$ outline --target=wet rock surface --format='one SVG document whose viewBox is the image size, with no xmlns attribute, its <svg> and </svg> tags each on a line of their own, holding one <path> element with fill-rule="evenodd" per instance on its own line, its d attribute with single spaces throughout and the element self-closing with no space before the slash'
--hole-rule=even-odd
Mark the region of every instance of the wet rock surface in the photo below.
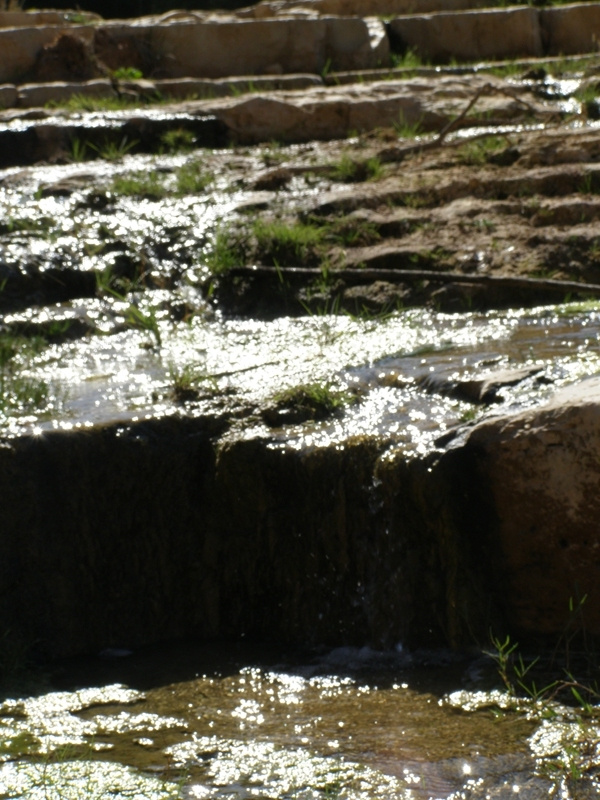
<svg viewBox="0 0 600 800">
<path fill-rule="evenodd" d="M 387 60 L 382 24 L 357 18 L 269 19 L 269 23 L 321 32 L 316 64 L 296 52 L 298 63 L 225 79 L 201 67 L 183 69 L 179 83 L 160 75 L 115 77 L 119 52 L 143 67 L 157 26 L 192 47 L 199 18 L 105 24 L 102 54 L 89 38 L 35 36 L 39 69 L 54 81 L 15 87 L 17 106 L 0 111 L 0 311 L 1 488 L 13 500 L 0 508 L 0 615 L 4 629 L 17 629 L 45 655 L 59 656 L 188 635 L 336 644 L 466 645 L 486 640 L 491 626 L 532 636 L 563 631 L 570 598 L 588 596 L 587 632 L 599 633 L 594 500 L 574 508 L 560 493 L 560 469 L 584 462 L 577 491 L 588 497 L 595 482 L 591 403 L 545 407 L 553 391 L 598 371 L 598 296 L 600 292 L 597 125 L 588 111 L 597 58 L 498 65 L 330 71 L 338 66 L 374 66 Z M 551 447 L 564 424 L 575 432 L 569 446 Z M 222 35 L 251 23 L 214 21 Z M 351 40 L 347 58 L 325 65 L 331 47 L 339 54 Z M 537 551 L 535 583 L 525 579 Z"/>
</svg>

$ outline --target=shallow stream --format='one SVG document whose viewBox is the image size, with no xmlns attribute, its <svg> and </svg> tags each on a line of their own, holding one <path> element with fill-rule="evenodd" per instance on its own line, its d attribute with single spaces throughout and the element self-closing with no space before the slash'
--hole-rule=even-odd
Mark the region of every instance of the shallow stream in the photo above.
<svg viewBox="0 0 600 800">
<path fill-rule="evenodd" d="M 599 372 L 600 303 L 565 304 L 502 312 L 443 314 L 431 309 L 401 309 L 371 318 L 327 313 L 265 320 L 224 317 L 204 292 L 208 272 L 205 256 L 222 222 L 241 220 L 259 210 L 297 209 L 333 184 L 316 168 L 340 153 L 322 142 L 287 148 L 273 144 L 203 153 L 211 179 L 203 189 L 176 196 L 180 171 L 191 155 L 128 156 L 106 161 L 6 170 L 0 175 L 0 297 L 4 333 L 44 334 L 46 346 L 0 364 L 0 421 L 3 438 L 177 414 L 227 416 L 234 436 L 270 436 L 271 447 L 300 448 L 336 445 L 353 435 L 375 434 L 419 457 L 454 429 L 484 415 L 515 411 L 544 402 L 559 387 Z M 599 796 L 597 709 L 575 712 L 552 701 L 518 701 L 490 688 L 499 682 L 491 659 L 463 660 L 449 654 L 341 649 L 302 657 L 252 653 L 248 648 L 173 647 L 161 653 L 105 652 L 101 658 L 67 666 L 49 681 L 54 690 L 30 695 L 17 692 L 0 705 L 0 800 L 223 798 L 294 799 L 487 800 L 595 797 Z M 328 385 L 352 396 L 343 413 L 326 420 L 268 428 L 261 413 L 283 389 L 306 384 Z M 115 178 L 154 174 L 160 197 L 132 197 L 116 189 Z M 471 400 L 460 387 L 520 369 L 521 377 L 501 379 L 492 401 Z M 12 398 L 9 378 L 45 387 L 44 401 L 34 404 Z M 260 190 L 265 171 L 291 165 L 293 174 L 283 192 Z M 182 402 L 173 387 L 186 381 L 194 387 L 193 399 Z M 49 287 L 67 295 L 54 303 Z M 107 279 L 122 279 L 118 292 Z"/>
<path fill-rule="evenodd" d="M 585 719 L 555 702 L 512 701 L 507 694 L 488 688 L 495 680 L 491 658 L 464 661 L 448 653 L 413 653 L 346 648 L 294 658 L 237 647 L 175 645 L 161 653 L 107 652 L 99 659 L 67 665 L 58 684 L 83 687 L 5 701 L 0 707 L 0 796 L 7 798 L 106 798 L 246 798 L 314 800 L 328 798 L 411 800 L 485 798 L 593 797 L 600 788 L 591 765 L 599 732 L 592 716 Z M 128 684 L 109 682 L 119 675 Z"/>
</svg>

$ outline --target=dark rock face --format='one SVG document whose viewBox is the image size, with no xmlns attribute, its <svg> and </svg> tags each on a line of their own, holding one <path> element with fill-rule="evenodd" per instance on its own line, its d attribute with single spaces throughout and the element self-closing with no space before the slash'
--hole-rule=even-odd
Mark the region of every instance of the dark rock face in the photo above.
<svg viewBox="0 0 600 800">
<path fill-rule="evenodd" d="M 0 448 L 0 486 L 13 500 L 0 508 L 0 617 L 3 629 L 18 630 L 48 655 L 66 655 L 189 635 L 207 638 L 249 638 L 304 643 L 391 645 L 399 641 L 426 644 L 463 641 L 471 636 L 469 616 L 475 584 L 462 579 L 462 572 L 470 570 L 453 540 L 451 513 L 431 500 L 439 492 L 424 462 L 380 458 L 380 444 L 371 439 L 350 441 L 345 447 L 304 451 L 281 449 L 265 439 L 215 444 L 219 426 L 206 421 L 172 420 L 15 440 Z"/>
<path fill-rule="evenodd" d="M 104 76 L 107 70 L 96 60 L 91 46 L 79 37 L 64 33 L 57 37 L 55 41 L 41 49 L 38 55 L 33 75 L 33 80 L 54 81 L 67 81 L 71 80 L 84 81 Z"/>
<path fill-rule="evenodd" d="M 292 449 L 275 438 L 232 438 L 223 420 L 178 418 L 7 440 L 0 446 L 0 531 L 0 624 L 2 631 L 15 631 L 49 656 L 64 656 L 187 636 L 328 645 L 356 644 L 460 647 L 489 641 L 489 631 L 517 633 L 522 641 L 546 635 L 555 639 L 570 625 L 594 634 L 600 633 L 600 469 L 597 454 L 600 450 L 599 380 L 586 382 L 541 409 L 482 422 L 448 448 L 421 459 L 409 459 L 374 438 L 349 439 L 342 447 Z"/>
<path fill-rule="evenodd" d="M 496 517 L 491 523 L 493 539 L 501 554 L 499 575 L 506 606 L 507 625 L 524 636 L 546 635 L 557 636 L 573 629 L 583 629 L 592 634 L 600 633 L 600 424 L 600 382 L 596 377 L 557 394 L 547 406 L 517 415 L 495 419 L 475 426 L 464 447 L 471 455 L 476 473 L 492 494 Z"/>
</svg>

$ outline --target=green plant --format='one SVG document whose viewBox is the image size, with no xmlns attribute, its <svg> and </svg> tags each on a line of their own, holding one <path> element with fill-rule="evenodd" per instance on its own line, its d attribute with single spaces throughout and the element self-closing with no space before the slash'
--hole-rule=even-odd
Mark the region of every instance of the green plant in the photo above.
<svg viewBox="0 0 600 800">
<path fill-rule="evenodd" d="M 428 65 L 428 62 L 422 59 L 422 58 L 414 48 L 408 48 L 404 53 L 400 54 L 396 53 L 392 53 L 390 58 L 393 69 L 402 69 L 408 72 L 413 71 Z"/>
<path fill-rule="evenodd" d="M 410 122 L 405 116 L 404 112 L 401 111 L 397 121 L 392 124 L 398 138 L 406 139 L 415 138 L 423 133 L 422 122 L 420 119 L 415 121 Z"/>
<path fill-rule="evenodd" d="M 471 166 L 481 166 L 487 163 L 493 155 L 505 148 L 506 143 L 503 137 L 491 135 L 465 144 L 457 150 L 458 159 L 461 163 Z"/>
<path fill-rule="evenodd" d="M 204 191 L 214 180 L 214 176 L 206 171 L 202 163 L 197 160 L 191 160 L 179 168 L 176 175 L 176 179 L 177 193 L 181 195 L 196 194 Z"/>
<path fill-rule="evenodd" d="M 212 389 L 216 388 L 216 378 L 207 372 L 204 365 L 194 364 L 188 364 L 181 366 L 171 363 L 168 368 L 168 373 L 170 385 L 170 392 L 174 400 L 181 403 L 188 401 L 197 399 L 200 394 L 200 387 L 208 385 Z"/>
<path fill-rule="evenodd" d="M 114 161 L 122 159 L 128 152 L 138 144 L 138 140 L 128 141 L 127 137 L 125 136 L 118 142 L 107 137 L 102 145 L 88 144 L 93 150 L 97 152 L 102 159 L 110 161 Z"/>
<path fill-rule="evenodd" d="M 42 408 L 48 404 L 50 397 L 50 387 L 44 380 L 28 374 L 31 360 L 45 345 L 45 341 L 40 337 L 28 339 L 24 337 L 15 336 L 8 333 L 1 333 L 0 338 L 0 414 L 7 416 L 26 412 Z"/>
<path fill-rule="evenodd" d="M 114 80 L 119 81 L 135 81 L 143 78 L 143 74 L 141 70 L 133 67 L 120 67 L 112 71 L 111 75 Z"/>
<path fill-rule="evenodd" d="M 256 240 L 258 252 L 266 259 L 278 261 L 285 264 L 294 259 L 304 262 L 314 252 L 316 247 L 324 241 L 324 228 L 300 222 L 290 223 L 278 219 L 272 220 L 266 220 L 258 218 L 252 225 L 252 234 Z"/>
<path fill-rule="evenodd" d="M 316 383 L 305 384 L 281 391 L 273 396 L 273 400 L 278 408 L 292 408 L 296 411 L 303 412 L 311 418 L 320 419 L 340 411 L 343 407 L 356 401 L 356 396 L 348 392 L 335 387 L 332 383 Z"/>
<path fill-rule="evenodd" d="M 161 137 L 161 142 L 167 152 L 171 153 L 188 152 L 193 148 L 196 141 L 194 133 L 188 129 L 179 127 L 166 131 Z"/>
<path fill-rule="evenodd" d="M 380 178 L 383 172 L 383 168 L 380 159 L 375 156 L 367 159 L 355 160 L 351 158 L 348 154 L 344 154 L 339 160 L 331 166 L 332 177 L 336 180 L 346 182 L 351 182 L 369 180 L 374 180 Z"/>
<path fill-rule="evenodd" d="M 326 79 L 331 72 L 332 70 L 332 60 L 331 58 L 327 58 L 323 67 L 321 71 L 321 78 Z"/>
<path fill-rule="evenodd" d="M 87 160 L 87 147 L 86 143 L 81 140 L 75 137 L 71 142 L 70 147 L 70 156 L 72 161 L 77 162 L 81 162 Z"/>
<path fill-rule="evenodd" d="M 593 173 L 588 172 L 583 175 L 581 183 L 579 189 L 580 192 L 586 194 L 595 194 L 599 193 L 598 180 Z"/>
<path fill-rule="evenodd" d="M 162 339 L 159 325 L 155 309 L 144 311 L 134 303 L 130 303 L 124 314 L 125 322 L 128 327 L 148 332 L 152 335 L 158 348 L 162 347 Z"/>
<path fill-rule="evenodd" d="M 242 244 L 231 226 L 225 226 L 221 225 L 216 230 L 213 236 L 212 246 L 207 252 L 204 259 L 204 263 L 212 275 L 220 275 L 239 265 L 243 258 L 243 254 L 244 250 Z"/>
<path fill-rule="evenodd" d="M 158 200 L 165 196 L 168 192 L 164 182 L 157 172 L 152 171 L 148 172 L 137 172 L 124 175 L 119 175 L 114 177 L 110 188 L 114 194 L 125 196 L 133 196 L 144 197 L 153 200 Z"/>
</svg>

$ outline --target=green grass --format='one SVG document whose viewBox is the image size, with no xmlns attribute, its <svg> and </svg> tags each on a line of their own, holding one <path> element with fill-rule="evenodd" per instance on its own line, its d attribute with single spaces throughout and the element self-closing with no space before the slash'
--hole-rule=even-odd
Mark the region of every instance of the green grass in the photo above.
<svg viewBox="0 0 600 800">
<path fill-rule="evenodd" d="M 258 218 L 252 225 L 252 233 L 256 241 L 258 252 L 271 263 L 279 262 L 283 263 L 292 261 L 305 262 L 323 242 L 325 236 L 324 229 L 313 224 L 298 222 L 290 224 L 282 220 L 269 221 Z"/>
<path fill-rule="evenodd" d="M 491 135 L 465 144 L 459 148 L 457 152 L 458 160 L 463 164 L 471 166 L 481 166 L 487 163 L 492 155 L 496 154 L 506 148 L 506 141 L 503 137 Z"/>
<path fill-rule="evenodd" d="M 329 264 L 329 254 L 332 248 L 368 245 L 380 239 L 376 226 L 366 221 L 345 216 L 332 219 L 309 217 L 306 221 L 258 218 L 244 227 L 224 226 L 217 229 L 211 250 L 204 261 L 213 275 L 221 274 L 233 267 L 253 262 L 280 267 L 325 264 Z"/>
<path fill-rule="evenodd" d="M 117 141 L 106 138 L 102 144 L 98 145 L 88 142 L 86 145 L 96 152 L 102 159 L 110 161 L 116 161 L 121 159 L 126 155 L 138 144 L 138 140 L 133 140 L 129 141 L 125 135 L 120 141 Z"/>
<path fill-rule="evenodd" d="M 67 100 L 55 101 L 49 101 L 46 105 L 47 108 L 53 109 L 60 108 L 68 111 L 77 112 L 110 111 L 127 109 L 149 104 L 149 100 L 141 98 L 121 97 L 116 95 L 112 96 L 99 96 L 93 95 L 73 94 Z M 160 102 L 159 97 L 153 102 Z"/>
<path fill-rule="evenodd" d="M 179 127 L 166 131 L 161 137 L 161 142 L 166 152 L 173 153 L 188 152 L 194 147 L 196 139 L 194 133 L 187 129 Z"/>
<path fill-rule="evenodd" d="M 182 195 L 195 194 L 203 192 L 214 180 L 214 175 L 207 171 L 202 163 L 198 160 L 191 160 L 177 170 L 176 178 L 177 194 Z"/>
<path fill-rule="evenodd" d="M 231 227 L 222 225 L 217 228 L 213 237 L 212 246 L 208 251 L 205 257 L 204 262 L 211 274 L 217 276 L 225 273 L 231 269 L 245 262 L 243 242 L 238 237 L 238 232 Z"/>
<path fill-rule="evenodd" d="M 142 172 L 138 171 L 117 176 L 113 180 L 109 188 L 115 194 L 120 196 L 141 197 L 153 200 L 158 200 L 168 196 L 182 196 L 201 193 L 213 182 L 214 176 L 205 170 L 202 162 L 193 160 L 188 162 L 175 170 L 174 183 L 170 185 L 166 178 L 155 171 Z"/>
<path fill-rule="evenodd" d="M 170 364 L 168 370 L 170 389 L 170 393 L 172 397 L 176 402 L 181 403 L 196 400 L 200 395 L 202 387 L 216 388 L 216 379 L 210 374 L 206 370 L 205 366 L 197 364 L 188 364 L 181 366 Z"/>
<path fill-rule="evenodd" d="M 39 337 L 28 339 L 24 337 L 14 336 L 8 333 L 1 333 L 0 338 L 0 415 L 5 417 L 22 414 L 43 408 L 49 404 L 51 393 L 49 385 L 43 380 L 28 373 L 33 359 L 45 346 L 45 341 Z"/>
<path fill-rule="evenodd" d="M 35 233 L 43 236 L 47 235 L 56 224 L 56 220 L 50 217 L 40 217 L 36 218 L 20 217 L 8 217 L 0 223 L 0 235 L 16 233 Z"/>
<path fill-rule="evenodd" d="M 400 112 L 398 119 L 393 125 L 395 131 L 398 138 L 407 139 L 415 138 L 423 133 L 422 123 L 421 120 L 410 122 L 407 120 L 403 112 Z"/>
<path fill-rule="evenodd" d="M 116 195 L 141 197 L 153 200 L 160 199 L 168 194 L 168 190 L 163 179 L 157 172 L 152 171 L 150 172 L 136 172 L 124 175 L 116 176 L 113 180 L 111 187 L 111 191 Z"/>
<path fill-rule="evenodd" d="M 356 397 L 352 394 L 335 387 L 332 383 L 315 383 L 301 385 L 281 391 L 273 396 L 273 401 L 278 409 L 291 409 L 300 412 L 313 419 L 321 419 L 341 411 L 346 405 L 356 402 Z"/>
<path fill-rule="evenodd" d="M 339 160 L 331 165 L 331 175 L 334 180 L 345 182 L 355 182 L 380 179 L 383 173 L 383 167 L 379 158 L 375 156 L 367 159 L 354 160 L 349 154 L 343 154 Z"/>
<path fill-rule="evenodd" d="M 421 57 L 414 48 L 408 48 L 403 54 L 391 53 L 390 60 L 391 65 L 394 69 L 417 70 L 420 68 L 430 66 L 429 62 Z"/>
</svg>

